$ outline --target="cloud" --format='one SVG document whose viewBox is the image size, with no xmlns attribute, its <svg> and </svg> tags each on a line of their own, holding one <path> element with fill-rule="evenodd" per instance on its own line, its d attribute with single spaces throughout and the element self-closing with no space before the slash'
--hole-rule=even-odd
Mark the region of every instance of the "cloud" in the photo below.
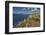
<svg viewBox="0 0 46 35">
<path fill-rule="evenodd" d="M 26 8 L 21 9 L 24 10 L 26 10 Z"/>
<path fill-rule="evenodd" d="M 31 10 L 31 8 L 26 8 L 29 10 Z"/>
<path fill-rule="evenodd" d="M 24 8 L 21 10 L 31 10 L 31 8 L 27 7 L 28 8 Z"/>
</svg>

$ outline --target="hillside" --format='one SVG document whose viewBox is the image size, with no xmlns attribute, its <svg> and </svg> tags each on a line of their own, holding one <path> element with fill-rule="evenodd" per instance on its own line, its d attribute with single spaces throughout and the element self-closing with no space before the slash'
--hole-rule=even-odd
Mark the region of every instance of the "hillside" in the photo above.
<svg viewBox="0 0 46 35">
<path fill-rule="evenodd" d="M 23 19 L 25 20 L 23 21 L 19 24 L 18 23 L 17 27 L 39 27 L 40 25 L 40 15 L 35 15 L 37 16 L 34 15 L 32 16 L 30 18 L 30 15 L 27 19 Z"/>
</svg>

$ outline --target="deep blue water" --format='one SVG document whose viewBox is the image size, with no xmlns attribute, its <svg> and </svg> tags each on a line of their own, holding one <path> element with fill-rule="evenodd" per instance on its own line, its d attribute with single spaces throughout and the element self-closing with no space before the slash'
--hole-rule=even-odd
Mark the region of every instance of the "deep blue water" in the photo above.
<svg viewBox="0 0 46 35">
<path fill-rule="evenodd" d="M 30 15 L 28 14 L 13 14 L 13 25 L 17 25 L 18 23 L 18 22 L 22 21 L 28 17 Z"/>
</svg>

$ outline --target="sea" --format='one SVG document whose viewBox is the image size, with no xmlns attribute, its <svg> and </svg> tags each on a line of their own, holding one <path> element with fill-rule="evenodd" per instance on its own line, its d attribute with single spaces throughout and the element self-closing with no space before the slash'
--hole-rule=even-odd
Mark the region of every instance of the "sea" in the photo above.
<svg viewBox="0 0 46 35">
<path fill-rule="evenodd" d="M 13 14 L 13 27 L 17 25 L 17 23 L 18 25 L 20 21 L 24 21 L 23 20 L 28 18 L 29 14 Z"/>
</svg>

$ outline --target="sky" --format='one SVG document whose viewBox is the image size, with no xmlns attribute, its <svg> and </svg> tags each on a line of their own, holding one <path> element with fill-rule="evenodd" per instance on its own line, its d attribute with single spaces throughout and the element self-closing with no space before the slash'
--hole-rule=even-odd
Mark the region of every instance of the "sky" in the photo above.
<svg viewBox="0 0 46 35">
<path fill-rule="evenodd" d="M 40 8 L 36 8 L 30 7 L 13 7 L 13 14 L 31 14 L 33 10 L 40 10 Z"/>
</svg>

